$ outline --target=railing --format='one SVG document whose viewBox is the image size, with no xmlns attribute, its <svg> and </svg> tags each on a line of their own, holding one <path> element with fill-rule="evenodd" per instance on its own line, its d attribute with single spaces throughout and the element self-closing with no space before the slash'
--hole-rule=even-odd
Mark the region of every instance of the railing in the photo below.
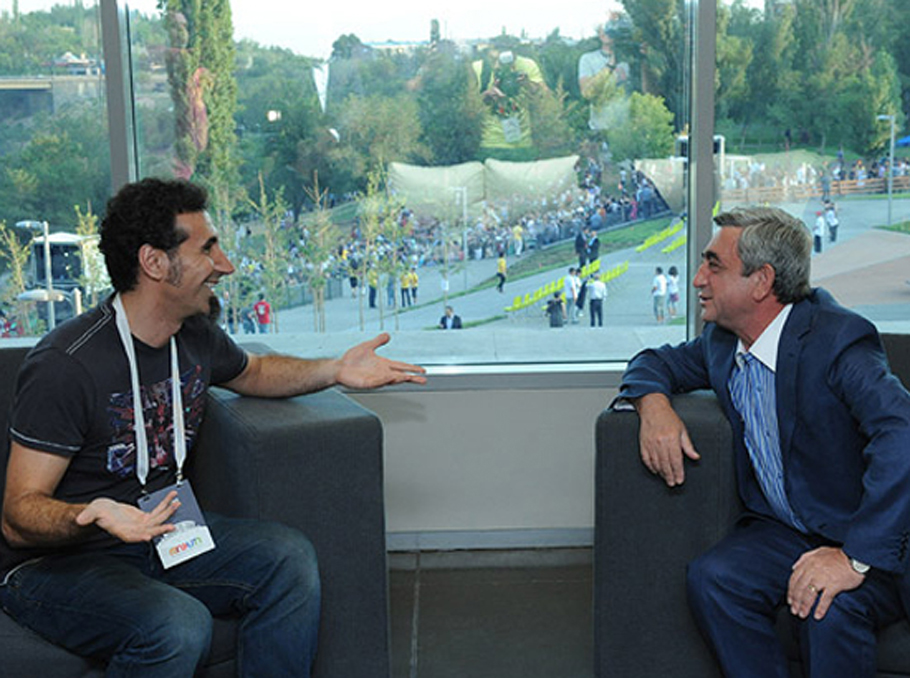
<svg viewBox="0 0 910 678">
<path fill-rule="evenodd" d="M 508 313 L 534 308 L 539 302 L 544 301 L 556 291 L 563 291 L 565 278 L 564 276 L 551 281 L 532 292 L 521 296 L 515 296 L 512 304 L 504 309 Z M 585 265 L 580 271 L 580 278 L 585 278 L 589 276 L 598 274 L 601 281 L 608 285 L 628 271 L 630 262 L 626 261 L 617 265 L 605 272 L 600 273 L 602 260 L 598 259 Z"/>
<path fill-rule="evenodd" d="M 783 186 L 753 187 L 742 189 L 722 189 L 721 193 L 724 203 L 753 204 L 771 204 L 789 201 L 799 201 L 823 198 L 823 191 L 821 185 L 817 183 L 811 184 L 794 184 Z M 862 180 L 831 181 L 829 195 L 833 199 L 857 195 L 885 194 L 888 189 L 888 178 L 869 178 Z M 910 191 L 910 176 L 895 176 L 893 182 L 893 193 Z"/>
</svg>

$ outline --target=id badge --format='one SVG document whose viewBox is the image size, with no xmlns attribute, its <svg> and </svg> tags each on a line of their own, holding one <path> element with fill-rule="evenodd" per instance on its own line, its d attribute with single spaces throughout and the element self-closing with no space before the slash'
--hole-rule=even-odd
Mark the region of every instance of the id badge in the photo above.
<svg viewBox="0 0 910 678">
<path fill-rule="evenodd" d="M 214 549 L 215 545 L 209 529 L 205 524 L 203 516 L 189 482 L 185 481 L 141 497 L 138 502 L 140 509 L 150 513 L 164 498 L 170 492 L 176 490 L 180 505 L 170 520 L 176 530 L 152 539 L 164 568 L 168 569 Z"/>
<path fill-rule="evenodd" d="M 501 123 L 506 142 L 513 144 L 518 143 L 522 137 L 522 133 L 520 119 L 516 116 L 511 116 L 502 120 Z"/>
</svg>

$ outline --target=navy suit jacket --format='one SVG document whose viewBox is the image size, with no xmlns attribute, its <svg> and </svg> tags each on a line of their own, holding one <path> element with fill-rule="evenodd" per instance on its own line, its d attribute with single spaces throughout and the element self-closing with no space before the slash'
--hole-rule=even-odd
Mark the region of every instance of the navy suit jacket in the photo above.
<svg viewBox="0 0 910 678">
<path fill-rule="evenodd" d="M 781 334 L 776 372 L 777 409 L 786 492 L 794 511 L 810 532 L 843 546 L 846 553 L 877 568 L 896 573 L 907 572 L 910 536 L 910 396 L 890 370 L 876 328 L 862 317 L 838 305 L 826 291 L 817 289 L 805 300 L 795 304 Z M 698 338 L 684 344 L 644 350 L 629 363 L 619 397 L 633 399 L 654 391 L 670 395 L 709 387 L 715 392 L 733 428 L 738 489 L 746 510 L 773 517 L 758 483 L 744 443 L 742 420 L 732 405 L 727 384 L 734 365 L 737 336 L 711 323 Z"/>
</svg>

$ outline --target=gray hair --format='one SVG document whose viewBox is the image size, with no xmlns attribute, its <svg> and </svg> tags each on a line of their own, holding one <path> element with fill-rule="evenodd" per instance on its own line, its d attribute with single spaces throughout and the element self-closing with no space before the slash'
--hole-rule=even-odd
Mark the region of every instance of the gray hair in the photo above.
<svg viewBox="0 0 910 678">
<path fill-rule="evenodd" d="M 717 225 L 723 227 L 734 227 L 742 229 L 738 244 L 738 254 L 743 264 L 742 275 L 746 277 L 768 263 L 776 271 L 773 292 L 781 304 L 795 303 L 807 297 L 811 290 L 810 283 L 811 239 L 808 229 L 801 220 L 778 208 L 765 207 L 737 208 L 717 215 L 713 218 Z"/>
</svg>

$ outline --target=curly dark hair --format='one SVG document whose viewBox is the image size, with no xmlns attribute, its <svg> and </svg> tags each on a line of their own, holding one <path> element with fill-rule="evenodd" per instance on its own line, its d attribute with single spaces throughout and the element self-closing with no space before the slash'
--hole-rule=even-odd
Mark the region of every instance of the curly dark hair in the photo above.
<svg viewBox="0 0 910 678">
<path fill-rule="evenodd" d="M 189 235 L 176 227 L 176 215 L 206 211 L 209 196 L 205 189 L 183 180 L 166 180 L 154 178 L 147 178 L 135 183 L 127 184 L 108 202 L 105 216 L 101 223 L 100 236 L 100 245 L 113 287 L 119 292 L 129 291 L 136 286 L 138 279 L 138 253 L 143 244 L 147 244 L 172 254 Z"/>
</svg>

